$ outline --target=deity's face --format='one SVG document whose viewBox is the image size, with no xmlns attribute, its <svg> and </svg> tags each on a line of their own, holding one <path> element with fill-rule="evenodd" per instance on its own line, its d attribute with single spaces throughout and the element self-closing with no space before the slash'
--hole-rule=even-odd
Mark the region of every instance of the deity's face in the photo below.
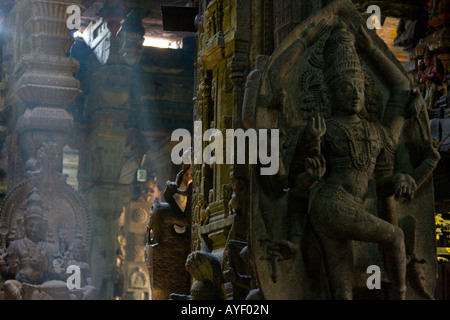
<svg viewBox="0 0 450 320">
<path fill-rule="evenodd" d="M 37 242 L 40 240 L 43 228 L 43 223 L 42 219 L 36 217 L 32 217 L 25 220 L 25 230 L 27 238 L 35 242 Z"/>
<path fill-rule="evenodd" d="M 329 85 L 331 101 L 334 107 L 333 112 L 345 115 L 353 115 L 359 113 L 363 109 L 365 101 L 364 88 L 365 90 L 364 79 L 360 74 L 344 74 L 332 80 Z"/>
<path fill-rule="evenodd" d="M 426 67 L 429 67 L 433 65 L 433 57 L 429 55 L 428 55 L 424 57 L 424 63 Z"/>
<path fill-rule="evenodd" d="M 76 246 L 73 246 L 71 251 L 73 259 L 77 261 L 83 261 L 84 257 L 84 249 L 83 247 L 79 245 L 74 245 Z"/>
</svg>

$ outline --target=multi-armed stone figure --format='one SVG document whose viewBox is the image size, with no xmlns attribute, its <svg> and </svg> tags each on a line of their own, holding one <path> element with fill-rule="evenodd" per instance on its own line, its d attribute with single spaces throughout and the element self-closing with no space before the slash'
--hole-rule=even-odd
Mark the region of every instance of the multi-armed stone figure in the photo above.
<svg viewBox="0 0 450 320">
<path fill-rule="evenodd" d="M 252 183 L 254 197 L 250 220 L 250 246 L 262 295 L 268 299 L 344 299 L 363 298 L 420 299 L 433 297 L 435 270 L 434 208 L 431 175 L 439 160 L 439 154 L 431 136 L 425 103 L 403 69 L 384 43 L 373 31 L 365 30 L 366 25 L 350 0 L 336 0 L 292 31 L 270 57 L 260 57 L 257 69 L 249 75 L 244 101 L 243 120 L 247 127 L 280 129 L 280 171 L 274 176 L 254 176 Z M 367 269 L 371 264 L 381 267 L 382 290 L 371 290 L 366 286 Z"/>
</svg>

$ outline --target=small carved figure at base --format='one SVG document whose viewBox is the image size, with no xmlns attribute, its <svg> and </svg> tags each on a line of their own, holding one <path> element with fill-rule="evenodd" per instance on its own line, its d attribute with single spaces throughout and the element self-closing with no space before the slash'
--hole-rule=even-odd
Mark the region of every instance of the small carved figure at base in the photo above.
<svg viewBox="0 0 450 320">
<path fill-rule="evenodd" d="M 46 299 L 63 297 L 68 298 L 69 291 L 65 282 L 57 280 L 61 277 L 56 271 L 54 267 L 58 263 L 56 247 L 44 240 L 45 230 L 45 219 L 41 206 L 43 201 L 35 188 L 27 199 L 27 207 L 24 214 L 25 237 L 11 242 L 8 247 L 7 251 L 2 254 L 0 258 L 0 269 L 2 273 L 7 279 L 4 284 L 5 298 L 13 300 L 32 299 Z M 9 258 L 9 264 L 5 263 L 7 258 Z M 9 279 L 13 275 L 15 279 Z"/>
</svg>

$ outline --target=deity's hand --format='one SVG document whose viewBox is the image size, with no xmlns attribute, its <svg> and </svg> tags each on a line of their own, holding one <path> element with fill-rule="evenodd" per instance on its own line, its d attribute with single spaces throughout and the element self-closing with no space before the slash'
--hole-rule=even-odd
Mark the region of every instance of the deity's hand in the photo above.
<svg viewBox="0 0 450 320">
<path fill-rule="evenodd" d="M 394 176 L 394 182 L 395 198 L 405 198 L 410 201 L 414 198 L 414 194 L 417 188 L 416 182 L 414 180 L 411 176 L 406 174 L 399 173 Z"/>
<path fill-rule="evenodd" d="M 22 283 L 31 283 L 30 279 L 22 272 L 19 271 L 16 275 L 16 280 Z"/>
<path fill-rule="evenodd" d="M 304 31 L 301 35 L 301 37 L 307 46 L 311 45 L 318 41 L 327 31 L 331 30 L 331 26 L 327 24 L 327 20 L 324 18 L 319 21 L 320 22 L 314 23 L 314 22 L 309 25 Z"/>
<path fill-rule="evenodd" d="M 164 192 L 164 196 L 166 200 L 167 199 L 172 198 L 174 194 L 178 193 L 178 189 L 179 185 L 176 182 L 168 181 L 166 183 L 166 188 Z"/>
<path fill-rule="evenodd" d="M 308 158 L 305 160 L 305 164 L 306 172 L 311 180 L 315 181 L 319 181 L 322 178 L 326 171 L 326 162 L 322 154 L 318 156 L 313 158 Z"/>
<path fill-rule="evenodd" d="M 9 258 L 9 273 L 13 274 L 18 272 L 20 270 L 19 259 L 17 253 L 13 252 L 10 254 L 8 254 Z"/>
<path fill-rule="evenodd" d="M 299 245 L 290 241 L 286 240 L 275 240 L 271 249 L 270 252 L 272 255 L 276 256 L 278 261 L 288 260 L 293 259 L 294 256 L 298 253 L 299 249 Z"/>
<path fill-rule="evenodd" d="M 426 158 L 430 159 L 434 159 L 435 161 L 439 161 L 441 157 L 439 150 L 440 150 L 441 144 L 447 140 L 443 140 L 440 142 L 433 138 L 430 143 L 429 147 L 426 153 Z"/>
<path fill-rule="evenodd" d="M 405 114 L 405 118 L 409 118 L 414 117 L 420 114 L 420 113 L 426 105 L 421 94 L 420 93 L 417 89 L 414 89 L 408 102 L 406 106 Z"/>
<path fill-rule="evenodd" d="M 1 250 L 0 248 L 0 261 L 3 262 L 4 262 L 7 256 L 8 256 L 8 252 L 7 252 L 6 248 L 2 248 Z"/>
<path fill-rule="evenodd" d="M 175 190 L 177 189 L 179 185 L 175 182 L 171 181 L 167 181 L 166 184 L 166 188 L 171 190 Z"/>
<path fill-rule="evenodd" d="M 57 274 L 61 275 L 65 275 L 66 271 L 66 269 L 64 267 L 64 263 L 62 259 L 56 259 L 54 260 L 53 261 L 53 268 Z"/>
</svg>

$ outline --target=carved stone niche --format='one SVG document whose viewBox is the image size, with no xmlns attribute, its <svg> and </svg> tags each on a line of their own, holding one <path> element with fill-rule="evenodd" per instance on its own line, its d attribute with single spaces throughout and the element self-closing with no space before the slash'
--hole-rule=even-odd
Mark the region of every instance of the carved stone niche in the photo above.
<svg viewBox="0 0 450 320">
<path fill-rule="evenodd" d="M 62 150 L 67 140 L 69 135 L 73 129 L 73 118 L 65 109 L 42 107 L 37 107 L 33 109 L 27 109 L 17 122 L 16 131 L 19 136 L 19 143 L 23 159 L 27 170 L 36 170 L 35 163 L 36 157 L 36 153 L 38 149 L 44 141 L 53 141 L 56 145 L 58 149 L 57 155 L 58 161 L 53 169 L 61 173 L 62 169 Z"/>
<path fill-rule="evenodd" d="M 10 189 L 5 198 L 0 211 L 0 224 L 2 228 L 2 246 L 7 247 L 12 241 L 21 239 L 25 236 L 24 223 L 24 213 L 27 207 L 27 199 L 33 190 L 37 190 L 42 200 L 41 205 L 43 214 L 46 219 L 46 236 L 44 240 L 55 247 L 62 257 L 70 253 L 71 248 L 75 243 L 78 247 L 89 251 L 91 240 L 91 227 L 90 212 L 83 197 L 66 182 L 67 176 L 59 173 L 54 170 L 58 158 L 58 147 L 54 142 L 42 146 L 37 153 L 38 170 L 27 173 L 24 179 Z M 79 261 L 86 265 L 86 261 Z"/>
<path fill-rule="evenodd" d="M 11 188 L 7 194 L 1 208 L 1 223 L 5 223 L 9 228 L 7 239 L 12 240 L 16 239 L 20 235 L 19 230 L 20 219 L 22 218 L 22 212 L 16 208 L 26 208 L 26 199 L 34 187 L 38 189 L 43 202 L 44 212 L 48 219 L 48 235 L 52 236 L 46 240 L 52 242 L 57 246 L 63 245 L 59 241 L 58 236 L 60 229 L 65 228 L 67 239 L 72 240 L 77 233 L 81 233 L 87 246 L 90 244 L 91 231 L 90 212 L 83 197 L 65 181 L 67 176 L 53 171 L 50 162 L 57 160 L 55 144 L 41 146 L 38 152 L 38 161 L 42 164 L 38 171 L 28 173 L 26 179 Z"/>
<path fill-rule="evenodd" d="M 417 189 L 411 201 L 400 201 L 389 195 L 389 206 L 383 207 L 385 199 L 380 195 L 391 191 L 376 188 L 375 179 L 368 180 L 368 195 L 358 208 L 381 220 L 392 222 L 392 228 L 400 227 L 404 236 L 406 274 L 406 299 L 431 299 L 434 293 L 436 262 L 433 187 L 431 173 L 439 156 L 435 152 L 430 132 L 428 116 L 423 101 L 419 99 L 403 68 L 376 33 L 366 28 L 366 22 L 359 14 L 352 2 L 348 0 L 337 0 L 332 2 L 296 28 L 287 36 L 270 57 L 260 56 L 256 69 L 248 75 L 243 110 L 243 121 L 247 128 L 280 129 L 280 163 L 285 169 L 274 176 L 261 176 L 259 167 L 255 166 L 251 179 L 250 238 L 249 245 L 261 294 L 266 299 L 331 299 L 326 263 L 333 254 L 332 242 L 320 242 L 313 228 L 309 200 L 326 191 L 318 188 L 313 189 L 314 193 L 296 193 L 291 180 L 305 173 L 305 158 L 310 157 L 307 152 L 315 154 L 321 150 L 306 144 L 304 132 L 314 116 L 318 114 L 325 118 L 327 130 L 332 130 L 333 117 L 330 108 L 337 106 L 336 101 L 330 100 L 325 75 L 329 74 L 325 65 L 324 52 L 325 44 L 336 30 L 346 30 L 347 39 L 356 38 L 354 49 L 348 43 L 346 55 L 359 57 L 358 77 L 364 80 L 365 101 L 359 114 L 362 122 L 374 127 L 383 126 L 394 118 L 385 116 L 402 112 L 404 121 L 388 131 L 395 144 L 384 164 L 385 174 L 417 174 L 417 169 L 424 170 L 420 179 L 416 179 Z M 378 243 L 351 239 L 345 246 L 349 244 L 354 258 L 342 276 L 349 281 L 353 299 L 389 299 L 393 282 L 387 269 L 386 251 Z M 372 264 L 381 268 L 381 290 L 371 290 L 367 287 L 368 269 Z M 297 251 L 287 247 L 277 252 L 274 244 L 281 245 L 279 241 L 294 241 L 298 244 Z M 392 81 L 394 73 L 403 85 L 399 90 Z M 368 138 L 352 138 L 348 134 L 346 142 L 371 140 Z M 395 214 L 388 218 L 380 216 L 393 210 Z M 386 150 L 392 142 L 380 141 Z M 322 196 L 325 207 L 332 200 L 331 196 L 326 200 Z M 329 165 L 341 166 L 350 165 L 336 162 Z M 341 65 L 350 65 L 354 60 L 348 60 Z M 326 179 L 328 175 L 324 175 L 318 186 Z M 324 212 L 336 209 L 328 206 Z M 327 161 L 327 174 L 331 170 Z M 322 150 L 326 157 L 328 150 Z"/>
</svg>

